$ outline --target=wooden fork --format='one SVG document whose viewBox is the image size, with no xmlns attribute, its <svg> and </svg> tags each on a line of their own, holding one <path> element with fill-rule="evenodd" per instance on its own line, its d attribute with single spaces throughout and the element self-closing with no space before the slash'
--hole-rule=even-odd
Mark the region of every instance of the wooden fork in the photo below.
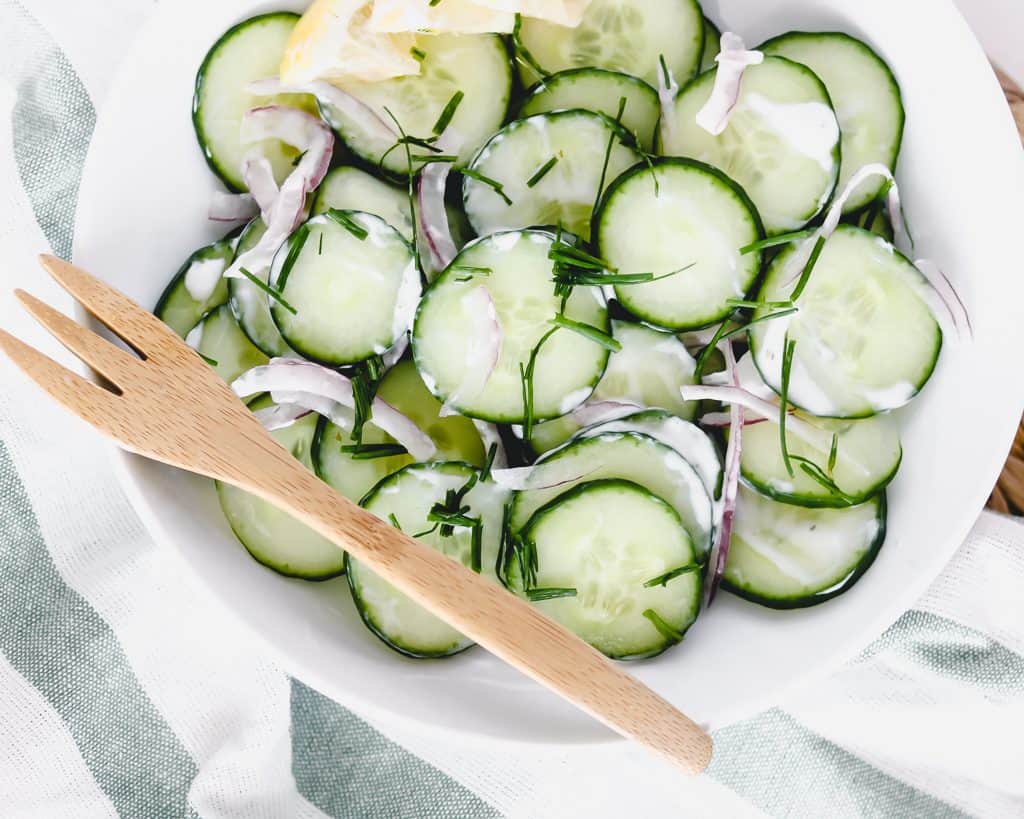
<svg viewBox="0 0 1024 819">
<path fill-rule="evenodd" d="M 692 775 L 703 771 L 711 758 L 712 739 L 691 720 L 594 649 L 524 601 L 445 556 L 384 523 L 335 492 L 278 445 L 215 372 L 155 316 L 86 272 L 53 256 L 41 256 L 41 265 L 90 313 L 137 353 L 126 352 L 25 292 L 15 291 L 23 306 L 63 344 L 109 384 L 101 386 L 64 368 L 0 329 L 0 348 L 51 397 L 130 452 L 234 485 L 285 510 L 351 554 L 424 607 L 504 661 L 620 733 L 656 751 Z"/>
</svg>

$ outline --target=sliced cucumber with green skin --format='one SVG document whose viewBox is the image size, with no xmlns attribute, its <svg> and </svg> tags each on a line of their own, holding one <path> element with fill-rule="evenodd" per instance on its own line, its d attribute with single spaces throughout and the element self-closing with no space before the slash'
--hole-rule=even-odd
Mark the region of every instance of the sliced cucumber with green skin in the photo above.
<svg viewBox="0 0 1024 819">
<path fill-rule="evenodd" d="M 228 278 L 231 309 L 242 330 L 254 345 L 270 357 L 283 357 L 295 354 L 281 335 L 271 315 L 270 302 L 267 292 L 246 278 Z M 238 253 L 243 253 L 255 246 L 266 231 L 266 225 L 258 216 L 247 225 L 239 240 Z M 256 276 L 266 284 L 270 273 L 269 268 Z"/>
<path fill-rule="evenodd" d="M 313 215 L 320 215 L 331 209 L 363 211 L 378 216 L 394 228 L 408 241 L 413 241 L 415 231 L 407 191 L 382 180 L 363 170 L 349 166 L 342 166 L 334 169 L 327 174 L 317 192 L 312 211 Z"/>
<path fill-rule="evenodd" d="M 458 463 L 414 464 L 382 481 L 364 503 L 364 507 L 379 518 L 393 524 L 392 515 L 402 530 L 467 567 L 472 567 L 471 529 L 464 527 L 455 527 L 450 537 L 444 537 L 438 529 L 422 535 L 435 525 L 427 520 L 432 506 L 444 502 L 447 491 L 459 491 L 476 472 L 472 467 Z M 360 562 L 349 557 L 346 562 L 349 585 L 358 610 L 366 626 L 388 646 L 405 655 L 415 658 L 438 658 L 450 656 L 469 648 L 473 643 L 375 574 Z M 482 520 L 481 574 L 493 578 L 502 530 L 503 494 L 491 483 L 478 484 L 465 495 L 463 503 L 470 508 L 464 514 Z"/>
<path fill-rule="evenodd" d="M 717 169 L 694 160 L 668 158 L 650 167 L 641 165 L 617 179 L 607 193 L 595 221 L 600 256 L 622 274 L 652 272 L 665 278 L 645 283 L 615 286 L 615 295 L 622 306 L 648 323 L 678 331 L 697 329 L 720 322 L 735 310 L 729 299 L 743 299 L 756 280 L 762 263 L 760 252 L 742 254 L 740 250 L 764 236 L 757 211 L 742 189 Z"/>
<path fill-rule="evenodd" d="M 885 540 L 886 528 L 886 504 L 884 492 L 865 504 L 844 509 L 809 509 L 780 503 L 741 486 L 733 527 L 731 544 L 722 587 L 743 598 L 771 608 L 784 609 L 804 608 L 822 603 L 846 591 L 854 585 L 873 563 Z"/>
<path fill-rule="evenodd" d="M 168 325 L 176 333 L 183 338 L 212 310 L 228 302 L 228 281 L 221 277 L 211 293 L 206 299 L 198 300 L 191 293 L 196 289 L 192 277 L 208 268 L 212 276 L 218 268 L 222 273 L 233 261 L 235 253 L 233 242 L 222 240 L 199 250 L 192 254 L 170 282 L 155 307 L 154 314 Z"/>
<path fill-rule="evenodd" d="M 669 141 L 662 144 L 660 153 L 694 158 L 716 166 L 742 186 L 756 206 L 769 236 L 800 229 L 823 211 L 831 199 L 839 177 L 841 162 L 840 128 L 827 91 L 821 80 L 807 67 L 780 57 L 766 57 L 763 63 L 745 69 L 739 100 L 723 133 L 716 137 L 697 124 L 696 116 L 711 96 L 717 69 L 705 73 L 682 89 L 676 100 L 675 115 L 667 132 Z"/>
<path fill-rule="evenodd" d="M 679 392 L 680 386 L 694 383 L 695 362 L 682 342 L 674 336 L 637 324 L 613 319 L 612 333 L 623 349 L 611 354 L 606 371 L 590 399 L 595 402 L 625 400 L 647 407 L 663 407 L 683 419 L 693 419 L 698 404 L 683 401 Z M 536 453 L 541 454 L 561 445 L 580 430 L 583 426 L 571 415 L 536 425 L 529 443 Z"/>
<path fill-rule="evenodd" d="M 551 329 L 562 299 L 554 294 L 553 263 L 548 256 L 556 237 L 544 230 L 496 233 L 467 245 L 426 292 L 418 309 L 412 339 L 415 361 L 425 383 L 434 395 L 464 416 L 500 423 L 522 424 L 525 420 L 521 367 L 527 367 L 532 352 Z M 607 348 L 571 330 L 559 329 L 548 337 L 537 355 L 532 383 L 534 419 L 542 420 L 565 415 L 588 398 L 604 373 L 609 354 Z M 606 332 L 610 330 L 607 309 L 599 288 L 578 285 L 566 302 L 565 315 L 571 320 L 588 324 Z M 481 388 L 473 375 L 489 363 L 477 361 L 480 349 L 495 348 L 497 363 Z M 480 306 L 482 300 L 494 306 L 491 317 Z M 481 287 L 486 293 L 473 293 Z"/>
<path fill-rule="evenodd" d="M 826 243 L 797 302 L 798 313 L 753 325 L 748 334 L 754 361 L 765 382 L 776 392 L 782 391 L 783 349 L 787 341 L 795 343 L 787 399 L 795 406 L 820 417 L 853 418 L 866 417 L 905 405 L 920 391 L 933 373 L 942 346 L 942 332 L 925 300 L 928 284 L 916 267 L 882 238 L 857 227 L 841 224 Z M 769 268 L 758 298 L 767 302 L 790 300 L 801 272 L 788 270 L 793 247 L 778 255 Z M 755 312 L 755 319 L 767 312 L 767 307 Z"/>
<path fill-rule="evenodd" d="M 769 40 L 758 48 L 766 54 L 784 57 L 807 66 L 818 75 L 828 89 L 842 131 L 842 165 L 838 188 L 842 190 L 853 175 L 862 167 L 876 163 L 895 169 L 902 141 L 905 119 L 900 87 L 889 66 L 865 43 L 844 33 L 791 32 Z M 864 207 L 878 196 L 887 180 L 875 178 L 862 183 L 844 205 L 843 213 L 852 213 Z"/>
<path fill-rule="evenodd" d="M 572 29 L 534 18 L 523 18 L 520 35 L 522 43 L 544 70 L 552 73 L 579 67 L 600 67 L 632 74 L 655 86 L 660 68 L 659 55 L 663 55 L 675 78 L 682 83 L 694 75 L 700 63 L 704 45 L 703 15 L 697 0 L 594 0 L 589 4 L 580 24 Z M 520 68 L 525 85 L 540 79 L 531 68 L 522 64 Z"/>
<path fill-rule="evenodd" d="M 676 510 L 691 538 L 699 560 L 704 561 L 710 549 L 713 526 L 712 500 L 697 470 L 674 449 L 646 435 L 615 432 L 600 434 L 574 441 L 542 458 L 536 465 L 529 479 L 529 485 L 547 488 L 529 489 L 517 493 L 513 502 L 510 524 L 515 531 L 523 530 L 537 511 L 576 485 L 593 480 L 618 479 L 632 481 L 666 501 Z"/>
<path fill-rule="evenodd" d="M 276 255 L 270 271 L 270 283 L 280 294 L 280 299 L 271 298 L 270 312 L 283 338 L 290 347 L 309 359 L 336 366 L 359 362 L 390 349 L 406 330 L 396 322 L 396 311 L 410 268 L 418 278 L 413 250 L 401 234 L 378 216 L 357 211 L 333 211 L 309 220 L 288 239 Z"/>
<path fill-rule="evenodd" d="M 661 585 L 645 586 L 650 581 L 696 562 L 692 542 L 676 511 L 668 503 L 634 483 L 618 480 L 587 482 L 570 490 L 535 515 L 523 535 L 536 549 L 537 567 L 534 589 L 575 589 L 575 595 L 535 602 L 535 606 L 609 657 L 621 660 L 654 657 L 679 642 L 698 616 L 703 583 L 699 571 L 688 571 Z"/>
<path fill-rule="evenodd" d="M 254 367 L 266 364 L 269 360 L 264 353 L 254 346 L 239 326 L 233 315 L 229 306 L 225 304 L 210 312 L 186 337 L 188 343 L 209 361 L 220 378 L 230 384 L 243 373 Z"/>
<path fill-rule="evenodd" d="M 300 15 L 288 12 L 276 12 L 251 18 L 229 29 L 208 52 L 197 74 L 193 110 L 193 122 L 200 146 L 211 169 L 230 188 L 237 191 L 248 190 L 242 175 L 242 164 L 249 151 L 258 148 L 259 153 L 270 161 L 279 184 L 291 171 L 298 151 L 275 139 L 256 146 L 242 146 L 239 127 L 245 112 L 259 106 L 278 104 L 316 111 L 316 104 L 312 97 L 305 95 L 254 96 L 245 90 L 250 83 L 277 75 L 286 43 Z"/>
<path fill-rule="evenodd" d="M 283 575 L 310 580 L 325 580 L 340 575 L 345 570 L 343 550 L 278 508 L 255 496 L 227 484 L 217 482 L 218 496 L 225 516 L 240 542 L 258 562 Z M 288 427 L 271 432 L 272 436 L 307 468 L 312 469 L 311 448 L 319 416 L 311 413 Z M 269 396 L 262 396 L 248 405 L 253 411 L 274 405 Z"/>
<path fill-rule="evenodd" d="M 449 124 L 450 130 L 462 140 L 458 165 L 467 163 L 487 139 L 502 126 L 511 96 L 512 75 L 510 59 L 503 40 L 497 35 L 440 34 L 418 36 L 417 47 L 425 53 L 420 75 L 374 82 L 350 81 L 344 84 L 344 90 L 374 110 L 386 126 L 397 132 L 397 128 L 384 109 L 389 109 L 407 135 L 428 139 L 449 102 L 459 91 L 464 95 Z M 353 152 L 374 166 L 382 165 L 390 173 L 403 176 L 410 170 L 404 145 L 386 153 L 395 146 L 398 135 L 387 136 L 383 128 L 369 129 L 364 120 L 357 120 L 336 108 L 322 103 L 321 110 L 325 119 Z M 411 146 L 413 156 L 430 155 L 427 149 Z M 414 171 L 423 164 L 414 161 Z"/>
<path fill-rule="evenodd" d="M 789 456 L 806 459 L 821 470 L 818 481 L 810 476 L 803 461 L 792 460 L 793 476 L 788 473 L 783 459 L 778 425 L 767 420 L 744 427 L 741 460 L 742 477 L 761 493 L 778 501 L 807 507 L 840 508 L 861 504 L 877 494 L 890 483 L 898 471 L 902 457 L 898 422 L 890 415 L 880 415 L 869 419 L 841 422 L 814 419 L 813 423 L 835 436 L 837 446 L 834 466 L 829 470 L 830 452 L 820 450 L 792 433 L 786 436 Z M 822 475 L 832 481 L 841 493 L 826 485 Z"/>
<path fill-rule="evenodd" d="M 485 452 L 479 434 L 470 419 L 459 416 L 440 417 L 441 405 L 426 388 L 412 361 L 403 361 L 390 370 L 384 378 L 376 395 L 414 421 L 436 443 L 438 460 L 461 461 L 477 466 L 483 466 Z M 413 462 L 413 458 L 406 454 L 360 461 L 341 449 L 352 444 L 351 430 L 344 429 L 322 418 L 317 430 L 313 459 L 317 474 L 345 497 L 358 502 L 381 480 Z M 364 426 L 362 442 L 366 444 L 395 444 L 394 440 L 371 422 Z"/>
<path fill-rule="evenodd" d="M 562 71 L 539 82 L 526 92 L 526 98 L 520 110 L 520 118 L 560 110 L 582 109 L 603 114 L 613 119 L 617 117 L 621 101 L 626 100 L 620 124 L 636 138 L 637 143 L 646 151 L 652 151 L 661 110 L 657 90 L 644 81 L 628 74 L 601 68 L 587 67 Z"/>
<path fill-rule="evenodd" d="M 720 51 L 721 31 L 710 19 L 704 16 L 704 45 L 699 72 L 702 73 L 717 66 L 716 57 Z"/>
<path fill-rule="evenodd" d="M 512 122 L 492 137 L 471 163 L 469 170 L 502 185 L 504 197 L 490 185 L 468 175 L 463 182 L 464 209 L 474 229 L 481 235 L 539 225 L 558 225 L 585 239 L 589 237 L 591 219 L 603 177 L 605 187 L 624 171 L 638 162 L 640 157 L 628 144 L 631 139 L 627 132 L 605 116 L 589 111 L 573 110 L 540 114 Z M 604 164 L 610 143 L 612 147 L 606 170 Z"/>
</svg>

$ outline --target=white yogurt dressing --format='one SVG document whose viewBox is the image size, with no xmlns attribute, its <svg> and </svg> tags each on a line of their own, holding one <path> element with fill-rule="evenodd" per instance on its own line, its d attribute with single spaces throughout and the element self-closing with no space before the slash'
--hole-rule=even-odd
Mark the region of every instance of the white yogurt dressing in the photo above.
<svg viewBox="0 0 1024 819">
<path fill-rule="evenodd" d="M 211 297 L 224 273 L 227 267 L 227 262 L 223 257 L 194 261 L 186 271 L 184 283 L 189 294 L 196 302 L 204 302 Z"/>
<path fill-rule="evenodd" d="M 834 152 L 840 140 L 840 131 L 834 112 L 827 105 L 817 102 L 779 104 L 754 91 L 743 96 L 741 107 L 757 114 L 766 127 L 774 132 L 798 154 L 815 160 L 827 174 L 833 172 L 836 166 Z"/>
</svg>

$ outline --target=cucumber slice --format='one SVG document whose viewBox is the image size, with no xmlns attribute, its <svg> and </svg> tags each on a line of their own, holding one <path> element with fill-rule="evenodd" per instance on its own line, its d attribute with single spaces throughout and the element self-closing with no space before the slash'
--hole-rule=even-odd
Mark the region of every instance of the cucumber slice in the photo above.
<svg viewBox="0 0 1024 819">
<path fill-rule="evenodd" d="M 256 496 L 217 481 L 218 495 L 223 512 L 238 539 L 258 562 L 283 575 L 310 580 L 326 580 L 344 572 L 344 551 L 289 515 Z M 273 437 L 306 467 L 312 469 L 310 451 L 319 416 L 310 414 L 286 428 L 272 432 Z M 254 410 L 274 405 L 268 396 L 262 396 L 248 405 Z"/>
<path fill-rule="evenodd" d="M 541 114 L 513 122 L 493 136 L 471 163 L 470 170 L 501 185 L 511 205 L 493 186 L 468 176 L 464 179 L 463 192 L 465 211 L 474 229 L 481 235 L 539 225 L 558 225 L 585 239 L 589 238 L 591 217 L 603 177 L 605 187 L 624 171 L 639 161 L 639 155 L 626 144 L 629 135 L 606 117 L 589 111 L 574 110 Z M 542 177 L 541 172 L 552 160 L 557 160 Z M 604 164 L 610 143 L 612 147 L 606 170 Z"/>
<path fill-rule="evenodd" d="M 942 332 L 925 300 L 927 284 L 919 270 L 882 238 L 856 227 L 841 224 L 826 243 L 797 303 L 799 313 L 751 326 L 748 336 L 757 368 L 771 389 L 782 392 L 782 351 L 787 338 L 795 344 L 788 395 L 791 404 L 820 417 L 854 418 L 865 417 L 906 405 L 922 388 L 934 371 L 942 343 Z M 787 262 L 795 248 L 791 248 L 779 255 L 769 268 L 758 299 L 765 301 L 788 301 L 800 277 L 789 272 Z M 767 311 L 763 309 L 755 312 L 755 319 Z"/>
<path fill-rule="evenodd" d="M 820 450 L 793 434 L 786 435 L 789 455 L 808 459 L 836 484 L 841 494 L 826 486 L 823 480 L 814 480 L 799 462 L 793 461 L 794 474 L 790 477 L 783 459 L 778 425 L 769 420 L 744 427 L 741 466 L 743 478 L 761 493 L 778 501 L 808 507 L 842 508 L 863 503 L 884 489 L 896 475 L 902 458 L 898 422 L 890 415 L 880 415 L 865 420 L 845 422 L 829 422 L 815 419 L 814 423 L 834 435 L 837 445 L 834 468 L 829 471 L 830 452 Z"/>
<path fill-rule="evenodd" d="M 394 123 L 384 110 L 389 109 L 407 135 L 429 138 L 443 111 L 458 91 L 464 95 L 450 122 L 449 129 L 463 140 L 459 154 L 459 167 L 470 160 L 489 137 L 502 126 L 511 96 L 511 63 L 503 41 L 498 35 L 424 35 L 417 36 L 417 47 L 426 54 L 421 61 L 421 74 L 376 82 L 348 81 L 343 89 L 371 108 L 394 130 Z M 383 155 L 396 145 L 396 138 L 382 136 L 381 129 L 369 130 L 365 123 L 329 105 L 321 104 L 322 115 L 354 153 L 369 163 L 400 176 L 408 175 L 408 158 L 402 146 Z M 428 150 L 413 146 L 412 155 L 427 155 Z M 414 162 L 414 170 L 422 164 Z"/>
<path fill-rule="evenodd" d="M 402 361 L 386 374 L 377 392 L 379 397 L 414 421 L 418 427 L 428 434 L 437 446 L 439 460 L 467 462 L 482 467 L 486 454 L 478 432 L 470 419 L 459 416 L 440 417 L 441 405 L 427 389 L 411 361 Z M 317 432 L 313 458 L 317 474 L 345 497 L 358 502 L 381 480 L 414 462 L 411 456 L 403 455 L 359 461 L 343 451 L 341 447 L 353 444 L 350 432 L 322 418 Z M 372 420 L 363 429 L 363 444 L 394 444 L 395 440 L 372 424 Z"/>
<path fill-rule="evenodd" d="M 409 466 L 383 481 L 364 502 L 365 508 L 381 519 L 393 523 L 392 515 L 403 531 L 417 536 L 419 540 L 468 567 L 472 565 L 471 529 L 457 526 L 449 537 L 443 537 L 438 529 L 422 535 L 435 525 L 427 520 L 431 509 L 436 504 L 444 502 L 448 491 L 458 492 L 477 472 L 470 466 L 457 463 L 433 463 Z M 441 620 L 428 612 L 356 560 L 349 557 L 347 561 L 348 580 L 357 609 L 368 628 L 388 646 L 401 653 L 414 658 L 437 658 L 450 656 L 469 648 L 473 643 Z M 493 578 L 502 528 L 503 496 L 492 483 L 477 484 L 463 498 L 467 516 L 482 520 L 482 574 Z"/>
<path fill-rule="evenodd" d="M 723 587 L 743 598 L 768 607 L 781 609 L 804 608 L 822 603 L 846 591 L 854 585 L 873 563 L 885 540 L 886 526 L 886 504 L 884 493 L 864 504 L 844 509 L 809 509 L 778 503 L 741 485 L 733 528 L 731 545 L 723 580 Z"/>
<path fill-rule="evenodd" d="M 767 57 L 762 64 L 749 67 L 744 74 L 739 100 L 725 131 L 716 137 L 698 125 L 695 118 L 710 96 L 718 69 L 704 73 L 682 90 L 677 98 L 669 142 L 662 145 L 662 154 L 692 157 L 718 167 L 741 185 L 755 204 L 769 236 L 800 229 L 824 210 L 835 190 L 840 170 L 840 127 L 824 84 L 809 68 L 780 57 Z"/>
<path fill-rule="evenodd" d="M 219 377 L 229 384 L 251 368 L 266 364 L 269 360 L 264 353 L 254 346 L 240 328 L 231 311 L 229 306 L 225 304 L 209 313 L 187 336 L 187 341 L 211 363 Z"/>
<path fill-rule="evenodd" d="M 895 170 L 902 141 L 905 119 L 900 87 L 889 66 L 865 43 L 843 33 L 790 32 L 770 40 L 758 48 L 766 54 L 780 56 L 805 65 L 817 74 L 826 86 L 836 112 L 842 133 L 842 161 L 838 189 L 843 190 L 854 173 L 866 165 L 877 162 Z M 866 206 L 879 195 L 886 180 L 878 178 L 865 181 L 846 202 L 842 212 L 852 213 Z"/>
<path fill-rule="evenodd" d="M 644 150 L 652 151 L 661 110 L 657 92 L 652 86 L 636 77 L 607 69 L 588 67 L 562 71 L 543 80 L 526 92 L 526 98 L 520 110 L 520 118 L 560 110 L 582 109 L 599 113 L 616 119 L 622 98 L 627 100 L 620 123 Z"/>
<path fill-rule="evenodd" d="M 192 254 L 175 275 L 161 296 L 153 313 L 183 338 L 212 310 L 228 301 L 228 281 L 222 277 L 208 298 L 198 300 L 191 295 L 189 276 L 208 268 L 214 273 L 218 268 L 222 273 L 233 261 L 235 253 L 232 241 L 222 240 L 201 249 Z"/>
<path fill-rule="evenodd" d="M 683 419 L 691 419 L 696 415 L 697 403 L 682 401 L 679 386 L 694 383 L 695 363 L 683 343 L 674 336 L 626 321 L 612 320 L 612 334 L 623 348 L 611 355 L 606 371 L 594 391 L 591 401 L 628 400 L 647 407 L 663 407 Z M 531 446 L 538 455 L 561 445 L 583 427 L 571 415 L 536 425 L 530 441 Z"/>
<path fill-rule="evenodd" d="M 652 167 L 640 166 L 622 176 L 611 186 L 595 220 L 600 255 L 614 268 L 623 273 L 653 272 L 661 277 L 684 267 L 679 273 L 651 282 L 615 287 L 615 295 L 623 307 L 649 323 L 679 331 L 705 327 L 722 321 L 735 310 L 728 299 L 743 299 L 757 278 L 762 260 L 759 252 L 743 254 L 739 250 L 764 236 L 756 210 L 742 189 L 717 169 L 692 160 L 674 159 L 660 161 Z"/>
<path fill-rule="evenodd" d="M 721 31 L 706 15 L 704 18 L 704 45 L 699 72 L 702 73 L 717 66 L 716 57 L 720 51 Z"/>
<path fill-rule="evenodd" d="M 320 215 L 331 209 L 363 211 L 378 216 L 394 228 L 409 242 L 413 241 L 415 230 L 411 214 L 408 191 L 381 180 L 367 172 L 351 166 L 342 166 L 334 169 L 328 173 L 317 192 L 312 211 L 313 215 Z"/>
<path fill-rule="evenodd" d="M 332 211 L 309 220 L 292 235 L 276 255 L 270 271 L 270 282 L 282 299 L 271 299 L 270 313 L 287 344 L 306 357 L 334 366 L 359 362 L 390 349 L 406 330 L 396 322 L 396 309 L 407 274 L 417 266 L 411 245 L 379 216 L 357 211 Z"/>
<path fill-rule="evenodd" d="M 526 411 L 521 371 L 561 308 L 561 299 L 555 295 L 552 282 L 553 264 L 548 255 L 556 238 L 548 231 L 532 230 L 494 234 L 469 244 L 426 292 L 420 305 L 414 327 L 412 341 L 415 360 L 425 383 L 434 395 L 464 415 L 498 423 L 524 423 Z M 539 420 L 565 415 L 588 398 L 603 374 L 610 354 L 606 348 L 572 331 L 559 328 L 539 349 L 532 381 L 534 417 Z M 607 307 L 598 287 L 575 287 L 564 308 L 567 318 L 608 331 Z M 482 365 L 474 359 L 493 341 L 494 326 L 490 320 L 480 321 L 478 302 L 471 293 L 483 287 L 493 303 L 500 332 L 500 352 L 497 363 L 483 387 L 468 388 L 474 372 Z M 490 271 L 485 277 L 466 272 L 475 268 Z"/>
<path fill-rule="evenodd" d="M 199 144 L 211 169 L 230 188 L 237 191 L 248 190 L 242 175 L 243 160 L 249 151 L 256 149 L 271 162 L 278 184 L 291 172 L 298 151 L 277 140 L 270 140 L 258 146 L 242 146 L 240 139 L 240 125 L 245 111 L 259 106 L 280 104 L 316 112 L 316 101 L 309 95 L 254 96 L 245 91 L 249 83 L 277 75 L 286 43 L 300 15 L 288 12 L 275 12 L 254 17 L 238 24 L 227 31 L 208 52 L 197 74 L 193 108 L 193 121 Z"/>
<path fill-rule="evenodd" d="M 694 548 L 677 512 L 663 500 L 637 485 L 624 480 L 584 482 L 535 515 L 524 535 L 536 551 L 537 567 L 533 590 L 556 589 L 575 590 L 575 595 L 535 603 L 543 612 L 613 659 L 626 660 L 653 657 L 678 643 L 698 616 L 702 589 L 701 572 L 692 570 L 662 585 L 644 586 L 647 582 L 695 562 Z"/>
<path fill-rule="evenodd" d="M 516 493 L 513 503 L 510 524 L 513 530 L 519 531 L 527 527 L 534 513 L 576 485 L 589 481 L 612 478 L 632 481 L 665 500 L 676 510 L 690 536 L 699 560 L 704 561 L 710 549 L 713 526 L 712 500 L 700 476 L 694 467 L 674 449 L 646 435 L 616 432 L 599 434 L 572 442 L 539 460 L 530 477 L 530 484 L 549 488 L 531 489 Z"/>
<path fill-rule="evenodd" d="M 246 278 L 231 278 L 228 285 L 232 312 L 242 330 L 254 345 L 270 357 L 285 357 L 295 354 L 280 333 L 272 317 L 268 293 Z M 248 224 L 239 239 L 238 254 L 244 253 L 256 245 L 265 233 L 266 227 L 261 218 L 257 217 Z M 270 273 L 269 268 L 256 276 L 266 284 Z"/>
<path fill-rule="evenodd" d="M 694 75 L 700 62 L 704 44 L 703 16 L 697 0 L 593 0 L 587 8 L 579 25 L 573 29 L 533 18 L 523 18 L 520 34 L 522 43 L 544 70 L 552 73 L 579 67 L 598 67 L 619 71 L 639 77 L 654 85 L 660 68 L 658 56 L 662 54 L 674 75 L 681 84 Z M 527 66 L 521 65 L 521 72 L 525 85 L 541 79 Z"/>
</svg>

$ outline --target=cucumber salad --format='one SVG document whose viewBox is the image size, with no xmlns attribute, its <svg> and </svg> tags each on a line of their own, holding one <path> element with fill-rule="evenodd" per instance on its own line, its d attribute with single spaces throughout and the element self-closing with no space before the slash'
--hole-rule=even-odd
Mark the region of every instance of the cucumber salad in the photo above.
<svg viewBox="0 0 1024 819">
<path fill-rule="evenodd" d="M 843 33 L 793 31 L 750 48 L 736 32 L 720 33 L 695 0 L 598 0 L 551 3 L 547 14 L 492 0 L 370 2 L 342 38 L 331 0 L 318 0 L 305 15 L 268 13 L 240 22 L 212 45 L 197 75 L 193 117 L 200 150 L 225 189 L 214 195 L 208 218 L 225 223 L 225 238 L 194 252 L 171 281 L 155 310 L 245 401 L 279 443 L 333 488 L 388 523 L 521 596 L 612 658 L 647 658 L 678 644 L 721 589 L 762 606 L 779 609 L 814 606 L 848 590 L 869 569 L 886 539 L 886 491 L 902 461 L 898 411 L 925 388 L 946 340 L 970 336 L 968 313 L 939 265 L 915 256 L 894 173 L 902 142 L 904 110 L 896 77 L 871 46 Z M 396 651 L 419 659 L 451 656 L 471 644 L 341 550 L 269 504 L 228 485 L 216 487 L 226 520 L 252 558 L 286 576 L 314 581 L 343 576 L 367 629 Z M 308 67 L 313 52 L 334 67 L 317 73 Z M 324 46 L 324 25 L 338 30 L 334 52 Z M 369 57 L 388 55 L 387 71 Z"/>
</svg>

